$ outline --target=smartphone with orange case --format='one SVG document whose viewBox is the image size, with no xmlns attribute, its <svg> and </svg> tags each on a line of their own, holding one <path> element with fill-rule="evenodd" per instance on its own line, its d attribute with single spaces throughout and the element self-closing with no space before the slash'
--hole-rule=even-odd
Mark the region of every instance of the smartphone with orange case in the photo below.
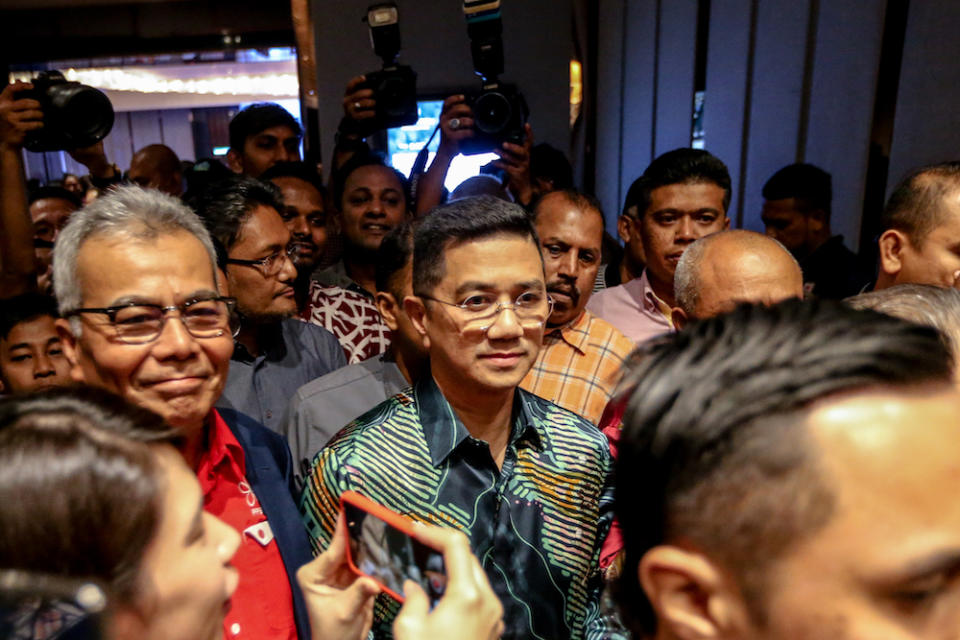
<svg viewBox="0 0 960 640">
<path fill-rule="evenodd" d="M 349 536 L 347 555 L 349 567 L 354 573 L 374 579 L 385 593 L 402 603 L 404 599 L 402 592 L 404 580 L 410 579 L 421 586 L 429 597 L 432 609 L 443 595 L 446 585 L 446 575 L 442 553 L 438 550 L 413 538 L 413 521 L 390 510 L 353 491 L 345 491 L 340 498 Z"/>
</svg>

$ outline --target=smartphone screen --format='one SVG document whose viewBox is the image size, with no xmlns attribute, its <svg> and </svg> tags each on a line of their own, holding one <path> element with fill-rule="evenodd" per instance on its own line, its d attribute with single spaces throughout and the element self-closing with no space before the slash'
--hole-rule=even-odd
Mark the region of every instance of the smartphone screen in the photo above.
<svg viewBox="0 0 960 640">
<path fill-rule="evenodd" d="M 351 557 L 356 568 L 366 575 L 372 577 L 397 594 L 403 594 L 403 582 L 408 579 L 421 586 L 430 600 L 431 610 L 443 595 L 446 585 L 446 575 L 442 554 L 420 542 L 376 516 L 345 501 L 344 508 L 350 539 Z"/>
</svg>

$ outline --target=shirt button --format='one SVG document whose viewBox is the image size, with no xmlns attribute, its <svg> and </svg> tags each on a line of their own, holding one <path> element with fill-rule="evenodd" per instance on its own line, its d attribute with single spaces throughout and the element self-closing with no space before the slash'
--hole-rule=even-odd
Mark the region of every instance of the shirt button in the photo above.
<svg viewBox="0 0 960 640">
<path fill-rule="evenodd" d="M 231 625 L 230 630 L 233 635 L 239 635 L 241 628 L 240 624 L 235 622 Z"/>
</svg>

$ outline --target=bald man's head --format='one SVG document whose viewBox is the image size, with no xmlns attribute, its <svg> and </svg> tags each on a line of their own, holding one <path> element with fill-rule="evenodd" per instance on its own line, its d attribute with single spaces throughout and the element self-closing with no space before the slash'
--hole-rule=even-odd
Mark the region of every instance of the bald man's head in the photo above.
<svg viewBox="0 0 960 640">
<path fill-rule="evenodd" d="M 156 189 L 178 198 L 182 192 L 182 175 L 180 161 L 175 152 L 167 146 L 160 144 L 151 144 L 139 150 L 134 154 L 128 173 L 128 179 L 142 187 Z"/>
<path fill-rule="evenodd" d="M 791 298 L 803 298 L 803 276 L 797 261 L 779 242 L 759 233 L 743 230 L 729 230 L 707 236 L 693 243 L 684 253 L 677 266 L 674 283 L 678 308 L 674 310 L 674 316 L 682 324 L 686 319 L 711 317 L 731 310 L 741 303 L 757 303 L 769 305 Z"/>
</svg>

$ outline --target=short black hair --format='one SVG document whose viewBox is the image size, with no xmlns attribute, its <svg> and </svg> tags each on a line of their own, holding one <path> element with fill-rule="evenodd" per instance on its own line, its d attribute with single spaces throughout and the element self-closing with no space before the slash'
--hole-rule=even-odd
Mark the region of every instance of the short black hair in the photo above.
<svg viewBox="0 0 960 640">
<path fill-rule="evenodd" d="M 56 301 L 52 296 L 30 292 L 0 300 L 0 338 L 6 339 L 14 327 L 19 324 L 43 316 L 48 316 L 52 318 L 59 318 Z"/>
<path fill-rule="evenodd" d="M 413 233 L 415 225 L 415 221 L 404 221 L 404 222 L 390 230 L 384 237 L 377 251 L 375 270 L 375 285 L 377 291 L 390 292 L 396 297 L 398 302 L 402 303 L 402 298 L 398 297 L 399 291 L 393 277 L 398 273 L 412 260 L 413 252 Z"/>
<path fill-rule="evenodd" d="M 386 164 L 382 156 L 372 151 L 360 151 L 355 153 L 342 165 L 334 170 L 330 180 L 333 193 L 333 205 L 338 210 L 343 211 L 342 201 L 345 190 L 345 183 L 351 174 L 362 167 L 373 166 L 385 167 L 394 173 L 401 185 L 407 210 L 411 207 L 410 181 L 402 173 Z"/>
<path fill-rule="evenodd" d="M 655 631 L 655 615 L 637 579 L 638 564 L 648 550 L 671 539 L 687 538 L 739 576 L 748 605 L 761 620 L 765 569 L 786 550 L 830 521 L 835 497 L 823 481 L 803 418 L 811 403 L 834 394 L 882 386 L 911 387 L 926 384 L 952 385 L 952 358 L 935 330 L 870 311 L 855 310 L 837 301 L 790 301 L 772 307 L 742 306 L 729 314 L 695 322 L 679 333 L 655 339 L 636 351 L 626 384 L 629 393 L 616 470 L 616 514 L 623 528 L 626 556 L 617 593 L 625 619 L 636 633 Z"/>
<path fill-rule="evenodd" d="M 302 135 L 302 129 L 296 119 L 282 107 L 275 103 L 266 102 L 252 104 L 238 112 L 231 120 L 229 124 L 229 140 L 230 148 L 237 152 L 242 152 L 247 139 L 269 128 L 277 126 L 286 126 L 292 129 L 298 137 Z"/>
<path fill-rule="evenodd" d="M 943 201 L 944 197 L 960 188 L 960 161 L 951 161 L 917 168 L 912 171 L 894 188 L 881 216 L 881 232 L 893 229 L 901 231 L 908 236 L 912 244 L 919 248 L 923 243 L 930 232 L 945 222 L 946 213 Z"/>
<path fill-rule="evenodd" d="M 46 185 L 30 191 L 28 195 L 28 205 L 31 205 L 37 201 L 43 199 L 61 199 L 69 202 L 79 210 L 83 205 L 82 201 L 77 195 L 61 186 Z"/>
<path fill-rule="evenodd" d="M 651 192 L 657 188 L 674 184 L 713 183 L 724 189 L 723 208 L 725 214 L 728 210 L 731 198 L 731 179 L 727 168 L 721 160 L 707 151 L 693 148 L 678 148 L 660 155 L 650 164 L 636 183 L 638 191 L 637 198 L 638 218 L 642 218 L 651 204 Z"/>
<path fill-rule="evenodd" d="M 445 274 L 445 253 L 449 248 L 473 241 L 484 239 L 498 235 L 513 235 L 530 239 L 540 255 L 538 238 L 530 217 L 521 206 L 489 196 L 477 196 L 460 199 L 435 208 L 418 225 L 414 234 L 413 288 L 416 295 L 429 295 L 440 282 Z"/>
<path fill-rule="evenodd" d="M 547 143 L 541 143 L 532 147 L 530 155 L 530 171 L 533 178 L 551 179 L 554 190 L 574 188 L 573 170 L 569 161 L 563 152 Z"/>
<path fill-rule="evenodd" d="M 830 174 L 817 166 L 806 163 L 795 163 L 782 168 L 772 175 L 763 186 L 762 195 L 765 200 L 780 200 L 794 197 L 805 211 L 821 210 L 829 215 L 831 210 L 832 192 L 832 178 Z"/>
<path fill-rule="evenodd" d="M 201 219 L 213 238 L 229 251 L 238 240 L 240 228 L 252 212 L 258 206 L 265 206 L 273 208 L 279 213 L 282 208 L 282 202 L 278 188 L 270 183 L 243 176 L 235 176 L 210 185 L 196 198 L 189 203 Z"/>
<path fill-rule="evenodd" d="M 631 184 L 624 199 L 621 215 L 625 215 L 629 216 L 628 210 L 632 207 L 637 207 L 638 211 L 634 217 L 639 217 L 641 214 L 640 203 L 642 198 L 641 193 L 644 183 L 642 176 L 634 180 Z"/>
<path fill-rule="evenodd" d="M 301 161 L 299 162 L 283 162 L 272 166 L 259 176 L 260 181 L 271 181 L 278 178 L 295 178 L 303 181 L 313 186 L 320 194 L 323 199 L 326 200 L 327 192 L 320 175 L 315 168 L 306 162 Z"/>
<path fill-rule="evenodd" d="M 531 215 L 532 219 L 536 221 L 539 211 L 540 206 L 547 197 L 562 197 L 569 203 L 581 211 L 593 211 L 597 213 L 601 219 L 601 223 L 605 226 L 605 220 L 601 203 L 597 198 L 589 194 L 570 188 L 565 188 L 543 194 L 533 203 Z"/>
</svg>

